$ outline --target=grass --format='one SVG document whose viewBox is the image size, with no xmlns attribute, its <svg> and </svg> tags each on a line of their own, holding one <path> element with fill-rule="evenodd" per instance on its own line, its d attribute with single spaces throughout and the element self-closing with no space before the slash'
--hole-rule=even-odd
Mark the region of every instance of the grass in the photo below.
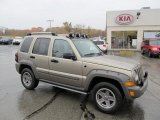
<svg viewBox="0 0 160 120">
<path fill-rule="evenodd" d="M 119 55 L 126 56 L 134 56 L 135 55 L 135 51 L 125 50 L 120 50 L 119 53 Z"/>
</svg>

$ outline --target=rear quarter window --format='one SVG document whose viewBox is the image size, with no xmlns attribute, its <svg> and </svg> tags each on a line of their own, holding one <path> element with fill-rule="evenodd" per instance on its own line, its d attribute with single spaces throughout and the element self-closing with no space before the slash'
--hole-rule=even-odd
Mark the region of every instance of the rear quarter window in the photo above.
<svg viewBox="0 0 160 120">
<path fill-rule="evenodd" d="M 25 38 L 20 49 L 21 53 L 22 52 L 28 53 L 30 46 L 33 40 L 33 37 L 28 37 L 26 38 Z"/>
</svg>

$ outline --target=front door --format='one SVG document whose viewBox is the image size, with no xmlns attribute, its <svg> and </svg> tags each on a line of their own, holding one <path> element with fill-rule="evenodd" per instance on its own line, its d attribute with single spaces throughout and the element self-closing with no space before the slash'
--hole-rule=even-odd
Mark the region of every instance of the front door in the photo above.
<svg viewBox="0 0 160 120">
<path fill-rule="evenodd" d="M 74 52 L 70 45 L 70 44 L 67 40 L 57 39 L 55 40 L 54 41 L 52 51 L 52 55 L 49 59 L 50 72 L 50 76 L 52 81 L 55 82 L 67 85 L 78 87 L 80 87 L 82 82 L 82 62 L 78 60 L 67 59 L 63 58 L 64 53 L 69 53 L 74 54 Z"/>
</svg>

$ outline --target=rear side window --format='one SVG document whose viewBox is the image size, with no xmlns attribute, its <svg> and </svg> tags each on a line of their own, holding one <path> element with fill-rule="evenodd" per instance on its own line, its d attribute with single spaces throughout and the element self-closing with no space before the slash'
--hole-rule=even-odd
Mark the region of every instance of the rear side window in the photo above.
<svg viewBox="0 0 160 120">
<path fill-rule="evenodd" d="M 33 38 L 32 37 L 29 37 L 25 38 L 20 49 L 21 53 L 22 52 L 28 53 L 30 46 L 33 40 Z"/>
<path fill-rule="evenodd" d="M 37 38 L 37 39 L 34 45 L 32 53 L 42 55 L 47 55 L 48 54 L 48 50 L 50 42 L 50 38 Z"/>
</svg>

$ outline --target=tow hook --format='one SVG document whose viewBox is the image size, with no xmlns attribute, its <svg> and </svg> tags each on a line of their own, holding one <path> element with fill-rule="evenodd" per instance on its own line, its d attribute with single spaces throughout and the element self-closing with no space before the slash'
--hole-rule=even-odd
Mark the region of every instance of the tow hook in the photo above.
<svg viewBox="0 0 160 120">
<path fill-rule="evenodd" d="M 148 76 L 148 72 L 145 72 L 144 78 L 146 79 Z"/>
<path fill-rule="evenodd" d="M 84 113 L 84 116 L 85 120 L 94 120 L 95 119 L 95 115 L 89 111 L 87 107 L 86 106 L 87 101 L 89 96 L 89 93 L 87 94 L 86 95 L 82 97 L 82 100 L 80 105 L 81 109 Z"/>
</svg>

